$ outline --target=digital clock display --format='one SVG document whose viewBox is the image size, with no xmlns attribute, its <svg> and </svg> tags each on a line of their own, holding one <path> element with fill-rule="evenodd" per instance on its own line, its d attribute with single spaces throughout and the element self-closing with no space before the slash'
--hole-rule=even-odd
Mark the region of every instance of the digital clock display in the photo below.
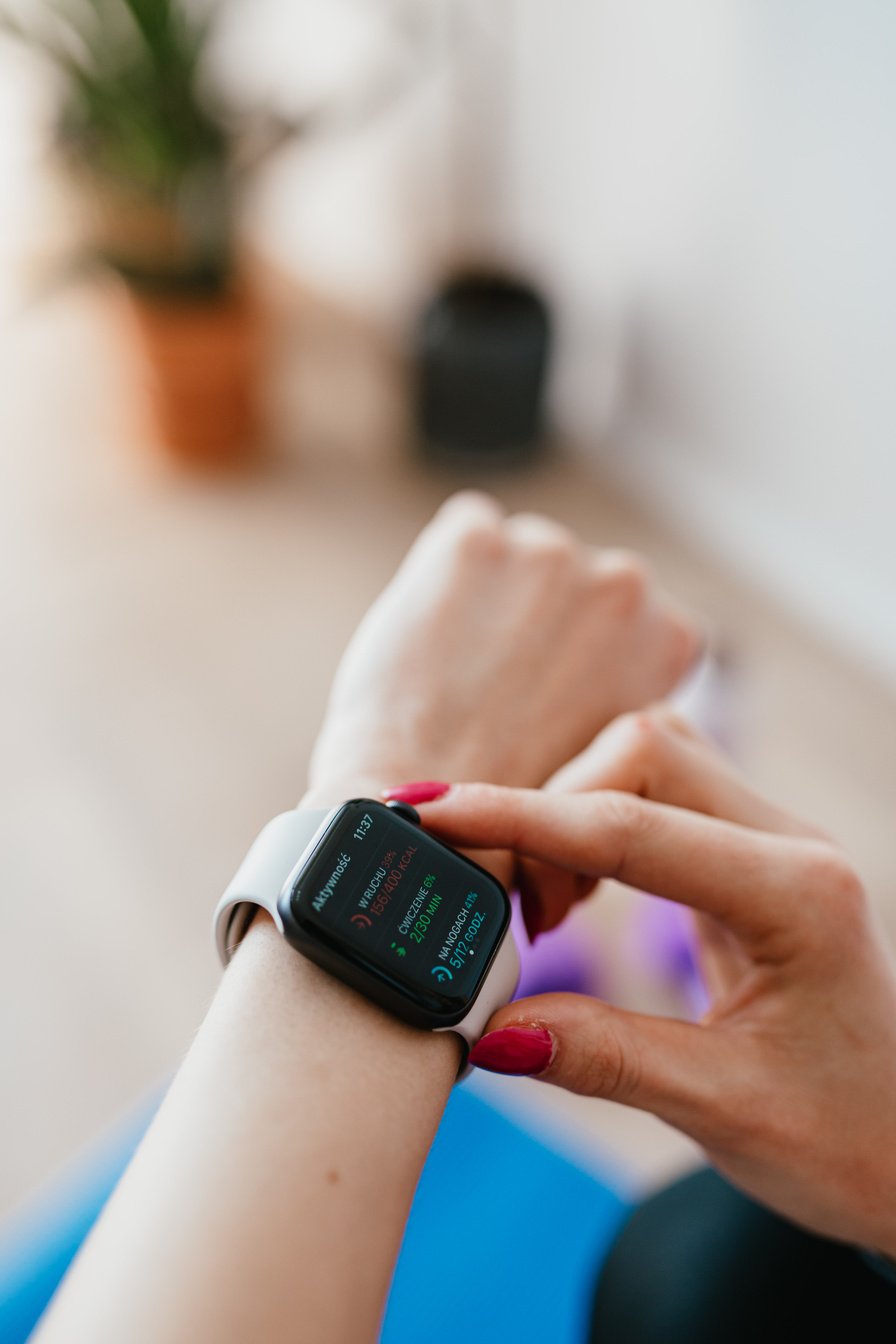
<svg viewBox="0 0 896 1344">
<path fill-rule="evenodd" d="M 285 934 L 311 955 L 309 939 L 331 955 L 329 961 L 317 958 L 334 970 L 332 958 L 340 955 L 356 974 L 343 977 L 365 989 L 376 980 L 437 1018 L 459 1018 L 473 1001 L 511 918 L 508 896 L 493 877 L 382 803 L 362 799 L 342 806 L 289 894 Z"/>
</svg>

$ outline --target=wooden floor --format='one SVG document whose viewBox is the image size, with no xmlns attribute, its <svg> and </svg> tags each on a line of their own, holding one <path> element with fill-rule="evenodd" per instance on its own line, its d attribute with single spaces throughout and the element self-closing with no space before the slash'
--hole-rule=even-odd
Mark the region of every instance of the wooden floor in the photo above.
<svg viewBox="0 0 896 1344">
<path fill-rule="evenodd" d="M 468 477 L 425 471 L 403 451 L 394 397 L 378 392 L 377 370 L 360 371 L 358 344 L 336 381 L 353 419 L 327 417 L 325 390 L 267 471 L 230 484 L 187 481 L 166 470 L 123 425 L 118 329 L 83 296 L 73 294 L 10 322 L 0 340 L 0 614 L 2 633 L 0 864 L 0 1065 L 3 1075 L 0 1207 L 6 1208 L 177 1066 L 219 977 L 208 930 L 211 906 L 261 823 L 297 798 L 331 673 L 353 625 L 441 497 Z M 895 696 L 715 565 L 610 495 L 571 458 L 558 453 L 524 474 L 478 479 L 512 508 L 539 508 L 567 522 L 590 541 L 635 546 L 649 554 L 670 587 L 702 609 L 734 655 L 737 749 L 752 779 L 776 797 L 817 818 L 849 845 L 894 931 L 896 927 L 896 867 L 892 815 L 896 762 Z M 533 1084 L 482 1079 L 478 1086 L 594 1153 L 649 1181 L 693 1158 L 688 1147 L 651 1120 L 605 1104 L 581 1102 Z"/>
</svg>

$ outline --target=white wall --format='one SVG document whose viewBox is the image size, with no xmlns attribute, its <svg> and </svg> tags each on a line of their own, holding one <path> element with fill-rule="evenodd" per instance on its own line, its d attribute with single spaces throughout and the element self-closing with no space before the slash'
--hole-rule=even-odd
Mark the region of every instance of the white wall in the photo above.
<svg viewBox="0 0 896 1344">
<path fill-rule="evenodd" d="M 215 55 L 215 70 L 239 105 L 272 109 L 292 120 L 310 111 L 329 114 L 313 135 L 289 148 L 270 166 L 254 196 L 249 218 L 255 244 L 308 284 L 402 337 L 430 285 L 434 264 L 448 249 L 452 232 L 448 197 L 453 91 L 448 37 L 453 0 L 246 0 L 226 11 Z"/>
<path fill-rule="evenodd" d="M 492 237 L 544 277 L 558 304 L 562 338 L 554 397 L 558 421 L 607 473 L 786 599 L 896 680 L 896 147 L 896 7 L 883 0 L 606 0 L 517 0 L 503 53 L 508 79 L 507 139 L 497 173 Z"/>
<path fill-rule="evenodd" d="M 431 33 L 405 96 L 359 135 L 318 140 L 284 158 L 260 191 L 254 218 L 260 243 L 304 276 L 402 332 L 441 262 L 458 247 L 516 258 L 542 279 L 556 303 L 561 335 L 554 390 L 555 419 L 597 466 L 896 678 L 896 375 L 896 8 L 890 0 L 457 0 L 417 0 Z M 251 0 L 219 56 L 247 102 L 273 103 L 287 114 L 350 92 L 394 58 L 385 35 L 386 0 Z M 451 49 L 465 57 L 454 84 L 449 76 Z"/>
</svg>

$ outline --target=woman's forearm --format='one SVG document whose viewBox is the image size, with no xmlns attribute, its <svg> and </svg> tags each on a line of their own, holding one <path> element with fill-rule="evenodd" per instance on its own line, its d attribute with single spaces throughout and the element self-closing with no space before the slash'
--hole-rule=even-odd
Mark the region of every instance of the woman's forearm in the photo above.
<svg viewBox="0 0 896 1344">
<path fill-rule="evenodd" d="M 41 1342 L 91 1340 L 91 1344 L 225 1341 L 366 1341 L 374 1338 L 416 1183 L 459 1065 L 459 1045 L 452 1033 L 423 1033 L 398 1022 L 291 950 L 266 918 L 257 919 L 223 978 L 221 988 L 153 1125 L 60 1292 L 39 1336 Z"/>
</svg>

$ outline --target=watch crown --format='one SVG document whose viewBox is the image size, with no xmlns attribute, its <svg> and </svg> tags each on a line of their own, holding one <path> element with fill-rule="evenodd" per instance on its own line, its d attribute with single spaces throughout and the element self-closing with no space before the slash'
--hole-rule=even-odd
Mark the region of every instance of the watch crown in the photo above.
<svg viewBox="0 0 896 1344">
<path fill-rule="evenodd" d="M 388 800 L 385 805 L 407 821 L 418 826 L 421 824 L 419 814 L 415 808 L 408 803 L 400 800 Z"/>
</svg>

